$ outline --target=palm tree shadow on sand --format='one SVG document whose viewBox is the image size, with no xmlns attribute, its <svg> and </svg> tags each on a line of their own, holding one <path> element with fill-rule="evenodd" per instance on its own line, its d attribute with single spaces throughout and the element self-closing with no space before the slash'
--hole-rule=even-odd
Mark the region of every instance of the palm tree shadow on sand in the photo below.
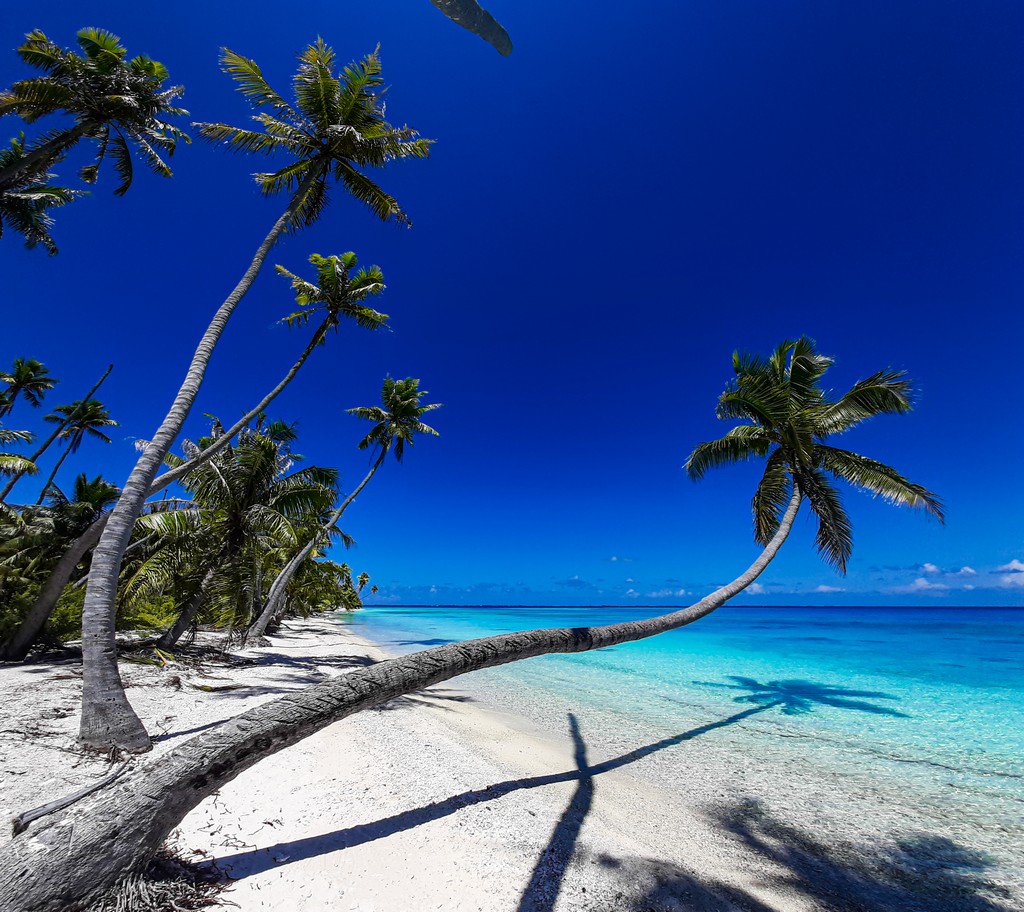
<svg viewBox="0 0 1024 912">
<path fill-rule="evenodd" d="M 749 678 L 731 678 L 736 683 L 708 685 L 743 691 L 734 701 L 756 704 L 729 716 L 595 764 L 589 763 L 586 744 L 576 716 L 570 712 L 568 719 L 574 746 L 575 768 L 558 773 L 504 781 L 412 809 L 379 820 L 221 858 L 216 863 L 235 881 L 282 865 L 273 859 L 284 858 L 290 863 L 369 843 L 460 812 L 463 808 L 500 799 L 520 791 L 568 782 L 578 783 L 573 795 L 540 855 L 518 905 L 518 912 L 550 912 L 555 906 L 568 865 L 573 858 L 581 828 L 593 804 L 596 776 L 621 768 L 654 754 L 776 708 L 788 715 L 813 711 L 816 705 L 895 716 L 904 715 L 890 708 L 866 702 L 864 698 L 892 700 L 889 695 L 793 681 L 761 683 Z"/>
</svg>

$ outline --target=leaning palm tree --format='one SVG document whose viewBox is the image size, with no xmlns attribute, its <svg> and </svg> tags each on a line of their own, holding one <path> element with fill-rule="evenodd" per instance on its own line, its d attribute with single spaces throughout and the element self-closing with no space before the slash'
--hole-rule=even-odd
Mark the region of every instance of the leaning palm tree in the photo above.
<svg viewBox="0 0 1024 912">
<path fill-rule="evenodd" d="M 818 522 L 816 543 L 824 559 L 844 574 L 852 548 L 852 526 L 831 478 L 841 480 L 897 504 L 922 508 L 942 520 L 941 502 L 934 494 L 911 482 L 887 464 L 824 443 L 829 436 L 845 432 L 869 418 L 883 414 L 901 414 L 911 410 L 910 383 L 902 371 L 882 370 L 859 382 L 840 398 L 832 400 L 819 384 L 834 359 L 818 353 L 812 340 L 805 337 L 780 344 L 767 359 L 736 352 L 733 361 L 736 376 L 719 399 L 717 414 L 722 420 L 744 420 L 720 439 L 698 445 L 684 466 L 692 479 L 701 479 L 709 468 L 755 458 L 766 458 L 765 470 L 752 502 L 756 542 L 764 545 L 777 533 L 783 509 L 794 498 L 805 498 Z"/>
<path fill-rule="evenodd" d="M 383 463 L 388 453 L 393 452 L 397 461 L 402 461 L 406 445 L 412 446 L 416 435 L 423 434 L 438 436 L 438 432 L 420 420 L 427 413 L 440 407 L 439 403 L 424 404 L 420 401 L 428 392 L 419 388 L 419 380 L 412 378 L 397 381 L 389 376 L 384 379 L 381 395 L 381 406 L 358 407 L 347 410 L 350 414 L 374 422 L 374 426 L 358 445 L 359 449 L 375 448 L 377 455 L 365 477 L 335 510 L 329 515 L 320 528 L 295 554 L 280 573 L 271 587 L 264 609 L 250 629 L 249 636 L 261 637 L 269 624 L 283 612 L 287 587 L 298 568 L 322 542 Z"/>
<path fill-rule="evenodd" d="M 109 444 L 112 439 L 100 429 L 119 426 L 119 422 L 111 418 L 107 409 L 98 399 L 76 401 L 66 405 L 57 406 L 52 414 L 45 416 L 46 421 L 62 425 L 62 429 L 58 435 L 58 439 L 66 442 L 65 450 L 58 460 L 43 486 L 37 503 L 41 503 L 46 496 L 58 472 L 69 455 L 78 451 L 87 436 Z"/>
<path fill-rule="evenodd" d="M 41 245 L 53 256 L 59 251 L 50 232 L 55 221 L 49 211 L 63 206 L 83 194 L 77 191 L 50 183 L 55 176 L 50 169 L 57 159 L 44 157 L 36 159 L 33 164 L 21 169 L 33 151 L 25 147 L 24 134 L 16 138 L 11 139 L 8 147 L 0 150 L 0 171 L 20 169 L 17 176 L 0 186 L 0 238 L 6 225 L 23 236 L 27 249 Z"/>
<path fill-rule="evenodd" d="M 0 419 L 10 413 L 19 398 L 36 408 L 40 406 L 46 393 L 54 387 L 58 381 L 49 372 L 45 365 L 35 359 L 15 358 L 10 371 L 0 371 L 0 384 L 4 384 L 4 389 L 0 390 Z"/>
<path fill-rule="evenodd" d="M 831 400 L 817 385 L 829 364 L 806 339 L 782 344 L 769 361 L 740 356 L 735 359 L 736 378 L 723 395 L 719 414 L 754 413 L 748 424 L 778 434 L 783 443 L 764 442 L 748 454 L 773 457 L 776 447 L 791 459 L 780 488 L 774 467 L 758 494 L 781 499 L 782 491 L 792 489 L 781 515 L 768 508 L 766 517 L 777 529 L 753 563 L 740 576 L 688 607 L 657 617 L 603 626 L 522 631 L 440 646 L 358 669 L 256 707 L 103 785 L 71 808 L 48 815 L 41 823 L 15 822 L 16 829 L 32 829 L 0 848 L 0 891 L 6 887 L 12 900 L 11 912 L 54 912 L 79 905 L 140 870 L 187 813 L 203 800 L 261 760 L 350 715 L 466 673 L 542 655 L 578 653 L 637 640 L 686 626 L 715 611 L 752 583 L 770 563 L 786 539 L 804 498 L 802 480 L 816 465 L 806 450 L 820 445 L 821 436 L 854 426 L 872 415 L 905 412 L 909 407 L 909 385 L 902 375 L 885 370 L 857 384 L 841 398 Z M 865 479 L 861 485 L 894 501 L 941 514 L 936 496 L 859 457 L 854 461 L 871 472 L 845 474 Z M 719 458 L 713 445 L 703 443 L 689 460 L 691 474 L 730 459 Z M 756 433 L 748 430 L 733 435 L 721 450 L 737 447 L 736 439 Z M 59 857 L 38 847 L 61 845 Z M 812 422 L 818 430 L 807 435 L 806 422 Z"/>
<path fill-rule="evenodd" d="M 134 146 L 144 165 L 159 175 L 169 177 L 173 173 L 161 155 L 173 155 L 178 141 L 190 142 L 188 136 L 166 119 L 189 113 L 173 104 L 183 91 L 182 87 L 163 88 L 169 73 L 164 65 L 142 54 L 129 59 L 117 36 L 103 29 L 87 28 L 76 33 L 82 55 L 56 45 L 40 30 L 32 30 L 17 51 L 24 62 L 41 71 L 43 75 L 15 83 L 0 95 L 0 116 L 13 112 L 30 124 L 50 114 L 71 115 L 73 125 L 48 132 L 25 157 L 0 165 L 0 191 L 19 183 L 29 171 L 51 163 L 84 138 L 96 142 L 96 160 L 81 169 L 81 178 L 90 184 L 96 181 L 101 164 L 109 154 L 121 181 L 114 192 L 122 196 L 132 184 L 134 169 L 130 146 Z"/>
<path fill-rule="evenodd" d="M 83 611 L 83 709 L 79 736 L 82 744 L 96 748 L 118 747 L 134 751 L 147 750 L 152 742 L 125 696 L 116 661 L 115 624 L 117 583 L 121 559 L 156 474 L 196 400 L 210 357 L 231 315 L 254 282 L 270 249 L 284 231 L 313 223 L 326 206 L 328 182 L 338 178 L 352 196 L 365 203 L 383 220 L 408 221 L 399 205 L 360 170 L 403 159 L 427 157 L 430 143 L 407 127 L 395 128 L 385 120 L 380 64 L 376 53 L 334 75 L 335 53 L 319 40 L 300 55 L 300 67 L 293 81 L 297 104 L 293 107 L 271 88 L 254 62 L 226 49 L 222 57 L 224 69 L 238 81 L 240 91 L 256 108 L 265 133 L 220 125 L 200 125 L 203 135 L 242 151 L 287 154 L 292 160 L 273 174 L 257 176 L 266 193 L 288 192 L 288 204 L 258 248 L 246 272 L 216 312 L 199 343 L 182 384 L 168 412 L 133 469 L 95 549 Z"/>
</svg>

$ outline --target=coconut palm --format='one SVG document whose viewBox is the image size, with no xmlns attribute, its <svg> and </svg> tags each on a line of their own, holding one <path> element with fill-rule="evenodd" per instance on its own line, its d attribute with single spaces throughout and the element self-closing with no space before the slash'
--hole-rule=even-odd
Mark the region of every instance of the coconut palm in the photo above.
<svg viewBox="0 0 1024 912">
<path fill-rule="evenodd" d="M 30 474 L 35 471 L 34 467 L 48 448 L 68 426 L 75 417 L 75 411 L 64 416 L 63 420 L 51 421 L 55 426 L 52 432 L 34 452 L 27 458 L 32 467 L 27 471 L 13 472 L 10 479 L 0 492 L 0 503 L 4 502 L 14 486 L 23 474 Z M 80 407 L 92 400 L 93 396 L 113 369 L 113 365 L 108 365 L 107 369 L 82 400 L 78 400 Z"/>
<path fill-rule="evenodd" d="M 720 439 L 697 445 L 684 467 L 692 479 L 701 479 L 709 468 L 759 457 L 768 460 L 752 503 L 756 541 L 764 546 L 779 529 L 780 515 L 794 494 L 806 499 L 818 522 L 817 547 L 825 560 L 843 574 L 852 549 L 852 526 L 831 478 L 837 478 L 895 504 L 921 508 L 942 520 L 941 500 L 924 488 L 911 482 L 893 468 L 875 460 L 825 444 L 825 440 L 879 414 L 903 414 L 911 410 L 910 383 L 903 372 L 884 369 L 859 382 L 838 399 L 830 399 L 819 383 L 835 359 L 819 354 L 810 338 L 782 342 L 767 359 L 737 352 L 732 360 L 736 376 L 719 399 L 717 414 L 722 420 L 745 420 Z"/>
<path fill-rule="evenodd" d="M 381 466 L 389 452 L 393 452 L 397 461 L 402 461 L 406 445 L 412 446 L 415 437 L 420 434 L 438 436 L 438 432 L 420 420 L 427 413 L 442 406 L 438 403 L 424 404 L 420 401 L 428 392 L 419 388 L 419 380 L 412 378 L 397 381 L 389 376 L 384 379 L 381 394 L 381 406 L 357 407 L 348 410 L 349 414 L 374 422 L 370 431 L 358 444 L 359 449 L 373 448 L 377 454 L 366 476 L 323 523 L 318 534 L 305 543 L 285 566 L 272 585 L 263 611 L 250 630 L 250 636 L 261 637 L 270 623 L 284 611 L 286 589 L 296 570 L 322 542 L 324 537 L 335 527 L 346 510 Z"/>
<path fill-rule="evenodd" d="M 407 127 L 394 128 L 385 120 L 379 59 L 376 53 L 334 75 L 334 52 L 320 41 L 303 52 L 294 82 L 296 105 L 292 108 L 269 86 L 255 63 L 226 49 L 222 58 L 225 70 L 235 78 L 243 95 L 261 112 L 256 116 L 265 133 L 212 124 L 200 125 L 203 135 L 242 151 L 287 153 L 293 160 L 273 174 L 257 176 L 267 194 L 287 190 L 290 194 L 288 204 L 258 248 L 246 272 L 216 312 L 199 343 L 184 380 L 168 412 L 134 467 L 95 549 L 83 611 L 83 699 L 79 741 L 90 747 L 147 750 L 152 743 L 126 698 L 117 667 L 115 635 L 116 592 L 121 559 L 158 470 L 183 425 L 196 398 L 210 357 L 231 315 L 254 282 L 270 250 L 284 230 L 301 228 L 315 220 L 327 204 L 327 182 L 337 178 L 354 198 L 366 203 L 382 220 L 408 221 L 398 204 L 359 169 L 382 166 L 399 159 L 427 157 L 430 144 Z"/>
<path fill-rule="evenodd" d="M 839 400 L 831 400 L 816 386 L 828 364 L 806 339 L 783 344 L 767 362 L 744 355 L 735 358 L 736 378 L 723 395 L 720 412 L 728 415 L 741 410 L 759 415 L 751 426 L 778 432 L 780 442 L 766 441 L 748 454 L 773 456 L 775 448 L 789 455 L 792 492 L 781 516 L 768 507 L 754 511 L 776 530 L 753 563 L 738 577 L 686 608 L 656 617 L 602 626 L 522 631 L 439 646 L 355 670 L 260 705 L 158 757 L 147 759 L 115 782 L 35 825 L 29 837 L 16 837 L 0 849 L 0 883 L 17 884 L 12 912 L 54 912 L 97 896 L 110 886 L 142 870 L 150 857 L 193 807 L 261 760 L 350 715 L 466 673 L 542 655 L 578 653 L 634 641 L 689 625 L 719 608 L 757 579 L 784 544 L 803 500 L 801 479 L 815 464 L 808 451 L 821 444 L 815 434 L 805 434 L 805 422 L 812 421 L 821 433 L 850 428 L 874 414 L 906 412 L 909 402 L 909 385 L 902 376 L 885 370 L 857 384 Z M 938 511 L 935 496 L 873 467 L 867 478 L 891 500 Z M 736 459 L 725 456 L 754 431 L 741 431 L 722 445 L 701 444 L 688 461 L 690 473 Z M 757 495 L 763 500 L 780 491 L 774 469 Z M 58 859 L 38 851 L 40 844 L 66 846 Z M 787 402 L 792 426 L 784 418 Z M 83 836 L 83 820 L 90 823 Z"/>
<path fill-rule="evenodd" d="M 120 426 L 118 422 L 111 418 L 108 411 L 98 399 L 77 400 L 67 405 L 57 406 L 52 414 L 45 416 L 45 421 L 62 425 L 58 439 L 66 442 L 65 450 L 57 462 L 43 486 L 38 503 L 46 496 L 59 470 L 68 456 L 78 451 L 83 441 L 88 437 L 111 443 L 111 438 L 100 428 Z"/>
<path fill-rule="evenodd" d="M 60 157 L 41 157 L 22 169 L 32 152 L 25 147 L 24 135 L 20 134 L 11 140 L 9 146 L 0 151 L 0 171 L 21 169 L 17 177 L 0 186 L 0 238 L 6 225 L 22 235 L 29 250 L 41 244 L 52 256 L 58 252 L 56 243 L 50 234 L 54 221 L 49 210 L 65 205 L 83 193 L 50 183 L 55 176 L 49 169 Z"/>
<path fill-rule="evenodd" d="M 42 162 L 47 166 L 82 139 L 92 139 L 98 147 L 95 160 L 81 169 L 81 178 L 90 184 L 96 181 L 100 166 L 109 154 L 120 181 L 114 192 L 122 196 L 132 185 L 134 170 L 130 144 L 151 171 L 168 178 L 173 173 L 161 155 L 172 155 L 179 141 L 189 142 L 188 136 L 166 119 L 189 113 L 172 103 L 183 93 L 182 87 L 163 88 L 169 73 L 164 65 L 142 54 L 129 59 L 117 36 L 103 29 L 87 28 L 76 33 L 81 55 L 56 45 L 40 30 L 32 30 L 17 51 L 22 60 L 44 75 L 17 82 L 0 95 L 0 116 L 13 112 L 29 123 L 51 114 L 71 115 L 73 125 L 48 132 L 25 157 L 0 165 L 0 190 L 16 185 Z"/>
<path fill-rule="evenodd" d="M 40 406 L 46 393 L 54 387 L 58 381 L 50 375 L 48 369 L 40 362 L 34 359 L 16 358 L 10 371 L 0 371 L 0 382 L 6 386 L 0 393 L 0 419 L 10 413 L 19 398 L 36 408 Z"/>
</svg>

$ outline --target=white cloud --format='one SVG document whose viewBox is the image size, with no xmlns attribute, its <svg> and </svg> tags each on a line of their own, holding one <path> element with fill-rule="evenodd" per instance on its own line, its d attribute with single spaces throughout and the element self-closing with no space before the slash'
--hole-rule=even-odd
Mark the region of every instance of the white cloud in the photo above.
<svg viewBox="0 0 1024 912">
<path fill-rule="evenodd" d="M 687 595 L 687 591 L 682 588 L 678 589 L 664 588 L 659 590 L 648 592 L 646 597 L 653 598 L 678 597 L 682 597 Z"/>
<path fill-rule="evenodd" d="M 968 584 L 963 586 L 963 589 L 967 591 L 971 591 L 975 589 L 975 585 Z"/>
<path fill-rule="evenodd" d="M 826 585 L 820 585 L 813 591 L 820 593 L 837 593 L 846 591 L 845 587 L 841 587 Z"/>
<path fill-rule="evenodd" d="M 755 582 L 745 589 L 746 594 L 757 595 L 764 594 L 766 591 L 765 586 L 759 583 Z"/>
<path fill-rule="evenodd" d="M 922 572 L 930 574 L 940 573 L 940 568 L 936 565 L 929 562 L 925 562 L 922 566 Z"/>
<path fill-rule="evenodd" d="M 612 562 L 616 562 L 620 559 L 615 555 L 613 555 L 608 559 Z"/>
<path fill-rule="evenodd" d="M 628 584 L 632 584 L 636 581 L 632 578 L 628 578 L 624 581 Z"/>
<path fill-rule="evenodd" d="M 960 569 L 959 574 L 961 575 L 970 576 L 977 575 L 977 571 L 969 566 L 965 566 Z"/>
<path fill-rule="evenodd" d="M 1024 562 L 1017 559 L 1013 559 L 1008 563 L 996 568 L 997 571 L 1006 572 L 1017 572 L 1024 573 Z"/>
<path fill-rule="evenodd" d="M 439 591 L 438 590 L 436 585 L 431 585 L 429 591 L 431 594 L 435 594 Z"/>
<path fill-rule="evenodd" d="M 918 577 L 913 583 L 907 586 L 896 587 L 893 591 L 914 593 L 925 592 L 935 592 L 935 593 L 947 591 L 949 587 L 944 584 L 933 582 L 923 577 Z"/>
<path fill-rule="evenodd" d="M 1024 587 L 1024 572 L 1018 572 L 1003 576 L 1000 581 L 1003 586 L 1008 587 L 1014 587 L 1019 588 Z"/>
<path fill-rule="evenodd" d="M 638 598 L 640 593 L 631 588 L 624 594 L 630 598 Z"/>
</svg>

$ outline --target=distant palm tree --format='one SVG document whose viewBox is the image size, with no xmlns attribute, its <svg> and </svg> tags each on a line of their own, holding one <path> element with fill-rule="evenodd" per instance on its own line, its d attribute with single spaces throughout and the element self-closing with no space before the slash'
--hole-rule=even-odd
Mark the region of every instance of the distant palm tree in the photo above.
<svg viewBox="0 0 1024 912">
<path fill-rule="evenodd" d="M 0 150 L 0 172 L 19 170 L 19 174 L 5 184 L 0 185 L 0 238 L 6 225 L 24 237 L 26 247 L 31 249 L 41 244 L 52 256 L 58 252 L 57 245 L 50 233 L 54 220 L 49 210 L 65 205 L 80 196 L 82 192 L 49 183 L 55 176 L 49 169 L 60 158 L 39 158 L 23 169 L 30 153 L 25 148 L 24 134 L 12 139 L 8 147 Z"/>
<path fill-rule="evenodd" d="M 256 117 L 266 133 L 216 124 L 199 124 L 203 136 L 241 151 L 291 154 L 292 162 L 275 172 L 256 176 L 267 194 L 288 191 L 290 201 L 257 250 L 244 275 L 218 309 L 204 333 L 168 413 L 131 472 L 94 553 L 83 611 L 83 698 L 79 740 L 88 747 L 148 750 L 152 742 L 125 696 L 116 663 L 115 623 L 117 582 L 123 553 L 157 472 L 182 427 L 199 392 L 210 357 L 233 312 L 255 280 L 269 252 L 283 231 L 294 230 L 313 223 L 326 206 L 328 180 L 339 179 L 349 193 L 385 220 L 409 221 L 396 202 L 359 169 L 365 167 L 380 167 L 398 159 L 427 157 L 430 143 L 408 127 L 394 128 L 385 120 L 380 62 L 375 52 L 336 76 L 334 52 L 319 40 L 300 55 L 300 67 L 293 81 L 297 103 L 294 108 L 269 86 L 256 63 L 226 49 L 222 58 L 224 69 L 235 78 L 243 95 L 261 111 Z"/>
<path fill-rule="evenodd" d="M 419 379 L 395 380 L 389 376 L 384 381 L 381 393 L 381 406 L 357 407 L 348 410 L 349 414 L 374 422 L 374 426 L 358 445 L 359 449 L 375 448 L 379 453 L 366 476 L 338 507 L 327 517 L 317 534 L 313 535 L 286 565 L 272 585 L 263 612 L 250 629 L 249 635 L 258 637 L 263 635 L 269 623 L 284 611 L 286 587 L 297 569 L 322 542 L 324 538 L 337 524 L 341 517 L 383 463 L 388 453 L 393 452 L 397 461 L 401 462 L 406 444 L 411 445 L 418 434 L 438 436 L 438 432 L 420 420 L 426 413 L 441 407 L 440 403 L 424 404 L 420 401 L 428 392 L 419 388 Z"/>
<path fill-rule="evenodd" d="M 45 421 L 65 424 L 58 436 L 59 440 L 67 441 L 65 449 L 43 486 L 38 502 L 39 504 L 49 492 L 50 487 L 63 463 L 70 454 L 77 452 L 86 437 L 91 437 L 109 444 L 112 439 L 100 429 L 119 426 L 118 422 L 110 417 L 109 413 L 99 400 L 89 399 L 55 407 L 53 414 L 45 416 Z"/>
<path fill-rule="evenodd" d="M 40 406 L 46 393 L 54 387 L 58 381 L 50 375 L 48 369 L 40 362 L 34 359 L 16 358 L 10 371 L 0 371 L 0 381 L 6 388 L 0 391 L 0 419 L 10 413 L 19 398 L 36 408 Z"/>
<path fill-rule="evenodd" d="M 55 113 L 70 115 L 74 125 L 52 131 L 20 160 L 5 162 L 0 168 L 0 190 L 17 184 L 42 162 L 48 166 L 83 138 L 97 142 L 96 161 L 80 169 L 81 179 L 94 184 L 101 165 L 109 153 L 121 182 L 114 192 L 122 196 L 132 184 L 134 169 L 129 143 L 134 146 L 147 168 L 166 178 L 173 173 L 161 156 L 173 154 L 178 141 L 190 142 L 189 137 L 165 118 L 188 114 L 172 102 L 183 93 L 182 87 L 163 88 L 169 73 L 164 65 L 142 54 L 130 59 L 117 36 L 103 29 L 87 28 L 76 33 L 82 55 L 56 45 L 40 30 L 32 30 L 17 51 L 22 60 L 45 74 L 15 83 L 0 95 L 0 116 L 13 112 L 29 123 Z"/>
<path fill-rule="evenodd" d="M 369 574 L 365 572 L 360 573 L 357 579 L 358 586 L 357 590 L 360 594 L 367 584 L 369 582 L 370 578 Z"/>
<path fill-rule="evenodd" d="M 719 399 L 717 414 L 722 420 L 741 419 L 751 422 L 737 426 L 720 439 L 697 445 L 684 467 L 692 479 L 700 479 L 708 469 L 757 457 L 768 460 L 752 503 L 756 541 L 764 546 L 777 533 L 782 512 L 793 497 L 806 499 L 818 521 L 817 545 L 824 559 L 843 574 L 852 549 L 852 527 L 830 475 L 896 504 L 922 508 L 942 520 L 941 500 L 924 488 L 911 482 L 887 464 L 823 443 L 829 436 L 849 430 L 869 418 L 882 414 L 899 414 L 911 411 L 910 384 L 902 371 L 882 370 L 855 384 L 846 394 L 832 401 L 819 384 L 834 360 L 817 352 L 811 339 L 805 337 L 781 343 L 767 359 L 737 352 L 732 359 L 736 376 Z"/>
</svg>

